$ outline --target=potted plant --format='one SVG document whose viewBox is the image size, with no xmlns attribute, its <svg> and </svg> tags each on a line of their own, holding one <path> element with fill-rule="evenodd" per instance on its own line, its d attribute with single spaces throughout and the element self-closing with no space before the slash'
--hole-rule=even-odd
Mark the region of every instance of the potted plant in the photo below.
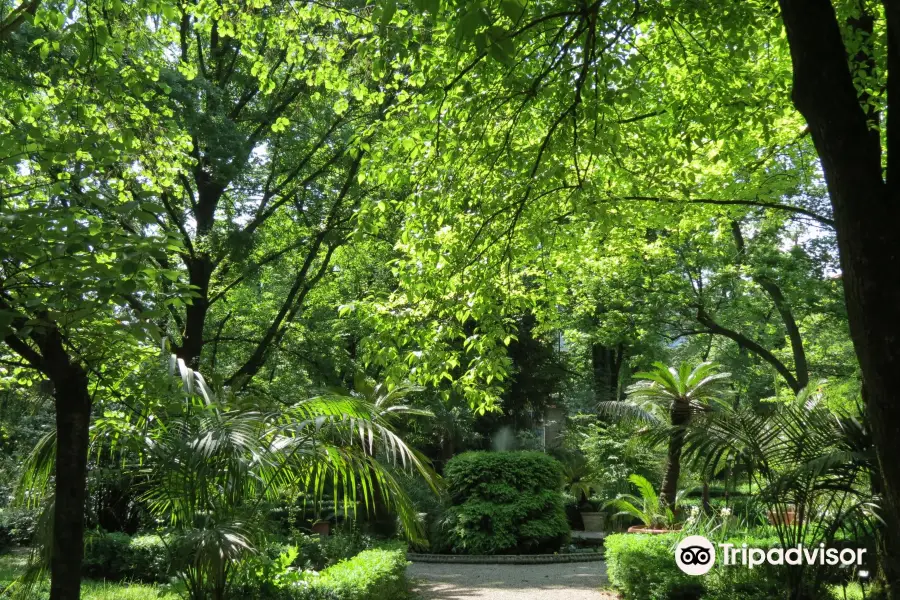
<svg viewBox="0 0 900 600">
<path fill-rule="evenodd" d="M 584 531 L 591 532 L 604 532 L 606 514 L 599 511 L 597 505 L 588 499 L 593 490 L 593 484 L 588 480 L 592 473 L 585 457 L 579 452 L 570 451 L 559 453 L 558 458 L 563 465 L 563 471 L 566 483 L 566 492 L 577 500 L 577 505 L 584 527 Z"/>
<path fill-rule="evenodd" d="M 641 525 L 628 528 L 628 533 L 663 533 L 679 529 L 675 523 L 675 516 L 672 508 L 660 502 L 659 497 L 647 479 L 639 475 L 634 474 L 629 477 L 629 481 L 637 487 L 640 497 L 630 494 L 621 494 L 615 499 L 608 502 L 606 506 L 611 506 L 619 510 L 616 516 L 629 516 L 641 520 Z M 685 491 L 680 491 L 676 496 L 677 503 Z"/>
<path fill-rule="evenodd" d="M 328 506 L 324 507 L 319 507 L 316 511 L 316 517 L 313 521 L 311 527 L 312 534 L 317 534 L 323 537 L 326 537 L 330 535 L 331 525 L 331 519 L 335 517 L 334 511 Z M 327 505 L 331 503 L 324 503 Z"/>
<path fill-rule="evenodd" d="M 579 507 L 579 511 L 584 525 L 584 531 L 589 532 L 601 532 L 605 531 L 606 525 L 607 513 L 601 510 L 602 504 L 592 499 L 585 499 Z"/>
<path fill-rule="evenodd" d="M 584 525 L 584 530 L 588 532 L 603 532 L 605 529 L 606 514 L 602 512 L 588 512 L 582 511 L 581 514 Z"/>
</svg>

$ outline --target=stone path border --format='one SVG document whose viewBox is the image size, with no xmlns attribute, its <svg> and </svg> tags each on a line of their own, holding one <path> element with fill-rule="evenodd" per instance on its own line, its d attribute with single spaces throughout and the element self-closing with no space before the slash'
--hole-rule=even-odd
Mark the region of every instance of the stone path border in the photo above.
<svg viewBox="0 0 900 600">
<path fill-rule="evenodd" d="M 406 558 L 412 562 L 454 564 L 543 564 L 589 562 L 602 562 L 605 554 L 601 552 L 591 552 L 589 553 L 556 554 L 522 555 L 451 555 L 408 553 Z"/>
</svg>

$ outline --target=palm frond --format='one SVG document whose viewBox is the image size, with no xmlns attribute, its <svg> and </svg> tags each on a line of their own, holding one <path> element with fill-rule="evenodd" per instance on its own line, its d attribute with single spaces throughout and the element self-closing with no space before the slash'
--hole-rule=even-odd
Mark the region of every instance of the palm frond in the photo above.
<svg viewBox="0 0 900 600">
<path fill-rule="evenodd" d="M 661 421 L 657 416 L 653 415 L 651 411 L 636 403 L 616 401 L 607 401 L 598 403 L 597 408 L 598 415 L 621 421 L 627 421 L 631 420 L 653 424 L 659 424 Z"/>
</svg>

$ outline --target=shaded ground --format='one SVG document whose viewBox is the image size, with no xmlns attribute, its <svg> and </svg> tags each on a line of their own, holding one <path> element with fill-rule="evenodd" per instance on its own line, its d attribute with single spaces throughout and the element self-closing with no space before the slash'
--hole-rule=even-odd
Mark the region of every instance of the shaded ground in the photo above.
<svg viewBox="0 0 900 600">
<path fill-rule="evenodd" d="M 81 600 L 179 600 L 180 596 L 174 593 L 162 592 L 162 587 L 124 582 L 117 583 L 83 580 L 82 587 Z M 2 593 L 25 570 L 29 554 L 28 549 L 16 549 L 8 554 L 0 554 L 0 598 L 9 598 Z M 45 578 L 38 583 L 27 596 L 28 600 L 41 600 L 49 597 L 49 581 Z"/>
<path fill-rule="evenodd" d="M 615 600 L 616 594 L 599 589 L 607 584 L 605 563 L 601 562 L 523 565 L 443 564 L 415 563 L 409 566 L 407 572 L 414 585 L 413 590 L 424 600 Z"/>
</svg>

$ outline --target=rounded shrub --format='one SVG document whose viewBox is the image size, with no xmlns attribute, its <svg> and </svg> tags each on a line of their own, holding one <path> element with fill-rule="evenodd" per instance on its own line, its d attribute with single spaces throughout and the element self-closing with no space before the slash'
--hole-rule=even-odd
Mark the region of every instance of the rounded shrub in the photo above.
<svg viewBox="0 0 900 600">
<path fill-rule="evenodd" d="M 541 452 L 523 451 L 519 452 L 468 452 L 455 457 L 447 463 L 443 474 L 449 490 L 451 505 L 447 512 L 444 525 L 453 552 L 472 554 L 502 554 L 555 552 L 567 541 L 569 533 L 562 492 L 562 467 L 558 461 Z"/>
</svg>

